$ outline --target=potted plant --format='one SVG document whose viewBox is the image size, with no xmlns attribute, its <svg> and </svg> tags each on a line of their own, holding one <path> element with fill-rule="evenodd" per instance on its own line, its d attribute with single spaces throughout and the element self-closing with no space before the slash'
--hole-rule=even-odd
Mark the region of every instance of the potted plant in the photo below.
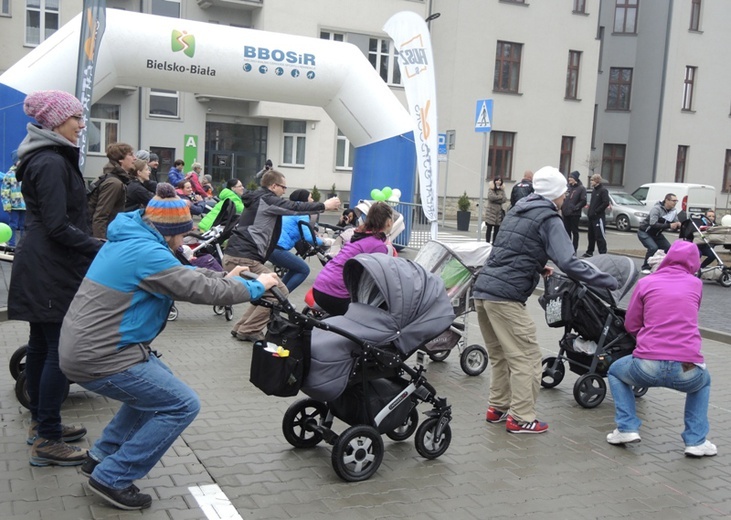
<svg viewBox="0 0 731 520">
<path fill-rule="evenodd" d="M 328 194 L 328 198 L 333 198 L 338 196 L 335 183 L 333 183 L 331 188 L 331 192 Z"/>
<path fill-rule="evenodd" d="M 462 196 L 458 199 L 457 206 L 458 204 L 457 221 L 457 229 L 460 231 L 468 231 L 470 222 L 471 214 L 470 210 L 471 202 L 465 191 Z"/>
<path fill-rule="evenodd" d="M 311 195 L 314 202 L 319 202 L 321 197 L 321 194 L 315 185 L 311 191 L 310 195 Z"/>
</svg>

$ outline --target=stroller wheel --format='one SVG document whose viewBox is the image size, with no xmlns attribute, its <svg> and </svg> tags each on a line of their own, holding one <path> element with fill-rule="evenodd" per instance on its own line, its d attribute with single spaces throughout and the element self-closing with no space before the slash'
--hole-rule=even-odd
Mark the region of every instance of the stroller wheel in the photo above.
<svg viewBox="0 0 731 520">
<path fill-rule="evenodd" d="M 368 425 L 355 425 L 345 430 L 338 438 L 333 447 L 332 454 L 332 465 L 337 475 L 346 482 L 364 481 L 371 477 L 377 470 L 382 462 L 384 451 L 383 441 L 377 430 L 373 427 Z"/>
<path fill-rule="evenodd" d="M 428 355 L 431 360 L 435 362 L 441 362 L 445 360 L 449 355 L 451 352 L 451 350 L 445 350 L 441 351 L 427 352 Z"/>
<path fill-rule="evenodd" d="M 226 306 L 225 309 L 225 317 L 226 321 L 232 321 L 233 315 L 233 310 L 231 306 Z"/>
<path fill-rule="evenodd" d="M 602 377 L 594 373 L 587 373 L 578 378 L 574 386 L 573 394 L 578 404 L 585 408 L 593 408 L 599 405 L 604 400 L 606 393 L 606 385 Z"/>
<path fill-rule="evenodd" d="M 719 283 L 724 287 L 731 287 L 731 270 L 727 269 L 724 268 L 721 275 L 719 279 Z"/>
<path fill-rule="evenodd" d="M 648 387 L 643 387 L 633 386 L 632 389 L 634 396 L 637 398 L 643 397 L 647 392 L 648 391 Z"/>
<path fill-rule="evenodd" d="M 419 416 L 419 415 L 415 406 L 410 412 L 407 418 L 402 425 L 389 432 L 386 433 L 387 437 L 395 441 L 403 441 L 409 438 L 417 429 Z"/>
<path fill-rule="evenodd" d="M 327 415 L 328 410 L 326 404 L 312 399 L 302 399 L 293 403 L 287 410 L 284 415 L 282 425 L 284 437 L 294 448 L 312 448 L 322 441 L 322 435 L 312 427 L 318 426 L 324 420 Z"/>
<path fill-rule="evenodd" d="M 555 387 L 561 383 L 565 375 L 565 367 L 563 362 L 558 362 L 553 369 L 557 357 L 546 357 L 542 362 L 543 370 L 541 381 L 541 386 L 548 389 Z"/>
<path fill-rule="evenodd" d="M 443 428 L 441 436 L 437 439 L 436 434 L 437 426 L 440 418 L 432 417 L 423 422 L 416 432 L 415 441 L 415 445 L 418 453 L 423 457 L 427 459 L 435 459 L 442 455 L 448 448 L 451 442 L 451 428 L 448 424 Z"/>
<path fill-rule="evenodd" d="M 167 321 L 173 321 L 177 319 L 178 317 L 178 310 L 176 306 L 172 305 L 169 312 L 167 319 Z"/>
<path fill-rule="evenodd" d="M 9 367 L 10 373 L 14 380 L 17 380 L 19 375 L 25 368 L 25 359 L 28 346 L 24 345 L 15 350 L 15 351 L 11 356 L 9 362 Z"/>
<path fill-rule="evenodd" d="M 18 402 L 27 409 L 30 409 L 30 397 L 28 393 L 26 374 L 24 371 L 19 374 L 15 384 L 15 392 Z M 69 394 L 70 382 L 68 382 L 65 387 L 64 391 L 63 400 L 65 401 Z"/>
<path fill-rule="evenodd" d="M 214 314 L 219 315 L 219 316 L 224 314 L 225 306 L 215 305 L 214 304 L 213 309 Z"/>
<path fill-rule="evenodd" d="M 485 370 L 488 364 L 488 355 L 486 350 L 480 345 L 474 344 L 469 346 L 461 353 L 460 360 L 460 364 L 463 371 L 470 376 L 478 376 Z"/>
</svg>

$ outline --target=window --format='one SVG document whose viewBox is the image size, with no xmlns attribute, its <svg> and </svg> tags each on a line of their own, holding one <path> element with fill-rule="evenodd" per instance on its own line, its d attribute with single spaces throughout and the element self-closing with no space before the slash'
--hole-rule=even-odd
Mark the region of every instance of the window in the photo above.
<svg viewBox="0 0 731 520">
<path fill-rule="evenodd" d="M 341 169 L 353 169 L 354 153 L 354 148 L 347 137 L 338 129 L 337 135 L 336 152 L 336 168 Z"/>
<path fill-rule="evenodd" d="M 400 71 L 398 65 L 398 60 L 393 43 L 390 39 L 370 38 L 369 41 L 368 58 L 370 62 L 385 82 L 394 85 L 401 85 L 401 80 Z"/>
<path fill-rule="evenodd" d="M 614 31 L 615 33 L 636 34 L 636 25 L 639 0 L 617 0 L 615 10 Z"/>
<path fill-rule="evenodd" d="M 609 83 L 609 87 L 607 105 L 607 110 L 621 110 L 628 111 L 630 107 L 631 88 L 633 68 L 610 68 Z"/>
<path fill-rule="evenodd" d="M 676 159 L 675 180 L 674 182 L 679 183 L 685 182 L 686 166 L 687 156 L 689 148 L 690 147 L 681 145 L 678 147 Z"/>
<path fill-rule="evenodd" d="M 10 16 L 10 0 L 0 0 L 0 16 Z"/>
<path fill-rule="evenodd" d="M 151 0 L 150 9 L 151 14 L 175 18 L 180 18 L 180 0 Z"/>
<path fill-rule="evenodd" d="M 691 8 L 690 25 L 689 29 L 692 31 L 699 31 L 700 29 L 701 0 L 691 0 Z"/>
<path fill-rule="evenodd" d="M 179 93 L 175 91 L 159 89 L 149 89 L 149 115 L 152 116 L 166 118 L 179 118 Z"/>
<path fill-rule="evenodd" d="M 566 84 L 565 99 L 574 99 L 574 100 L 578 98 L 578 89 L 579 71 L 581 55 L 581 51 L 569 51 Z"/>
<path fill-rule="evenodd" d="M 334 41 L 344 41 L 344 34 L 327 31 L 321 31 L 320 34 L 320 39 L 322 39 Z"/>
<path fill-rule="evenodd" d="M 573 151 L 574 137 L 570 136 L 562 136 L 561 143 L 561 148 L 559 164 L 559 169 L 564 175 L 568 175 L 572 171 L 571 167 Z"/>
<path fill-rule="evenodd" d="M 586 0 L 574 0 L 573 3 L 573 13 L 587 14 L 586 13 Z"/>
<path fill-rule="evenodd" d="M 95 104 L 91 106 L 90 115 L 90 121 L 88 127 L 88 153 L 93 154 L 104 154 L 108 145 L 119 141 L 119 120 L 120 108 L 118 105 L 104 104 Z"/>
<path fill-rule="evenodd" d="M 59 29 L 59 0 L 26 0 L 26 12 L 25 45 L 38 45 L 56 31 Z"/>
<path fill-rule="evenodd" d="M 726 151 L 724 169 L 724 174 L 722 187 L 722 191 L 727 193 L 731 192 L 731 149 L 727 149 Z"/>
<path fill-rule="evenodd" d="M 626 145 L 618 144 L 605 144 L 603 151 L 601 176 L 608 181 L 608 185 L 623 185 L 624 164 Z"/>
<path fill-rule="evenodd" d="M 686 65 L 683 89 L 682 110 L 687 111 L 692 111 L 693 92 L 697 67 L 687 66 Z"/>
<path fill-rule="evenodd" d="M 283 161 L 284 164 L 304 166 L 305 162 L 306 125 L 306 121 L 285 121 L 283 125 L 283 136 L 284 140 Z"/>
<path fill-rule="evenodd" d="M 511 179 L 513 153 L 515 133 L 507 132 L 492 131 L 490 134 L 490 144 L 488 162 L 488 170 L 486 174 L 486 180 L 490 180 L 496 177 L 501 177 L 504 181 Z"/>
<path fill-rule="evenodd" d="M 522 48 L 522 44 L 509 42 L 498 41 L 497 44 L 494 80 L 493 90 L 501 92 L 513 92 L 517 93 L 519 88 L 519 79 Z"/>
</svg>

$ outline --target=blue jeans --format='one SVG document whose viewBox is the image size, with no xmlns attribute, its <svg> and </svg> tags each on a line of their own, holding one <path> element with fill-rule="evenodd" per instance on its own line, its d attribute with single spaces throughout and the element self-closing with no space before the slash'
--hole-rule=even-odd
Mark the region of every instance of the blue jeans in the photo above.
<svg viewBox="0 0 731 520">
<path fill-rule="evenodd" d="M 288 270 L 282 280 L 290 293 L 300 285 L 301 285 L 308 276 L 310 272 L 310 268 L 304 260 L 289 251 L 284 250 L 276 247 L 268 259 L 273 265 L 284 268 Z"/>
<path fill-rule="evenodd" d="M 666 254 L 670 247 L 670 243 L 661 232 L 658 236 L 652 236 L 645 232 L 638 229 L 638 237 L 640 241 L 647 250 L 645 257 L 643 266 L 648 266 L 648 260 L 661 248 Z"/>
<path fill-rule="evenodd" d="M 33 421 L 38 421 L 38 436 L 45 439 L 60 440 L 62 436 L 61 417 L 60 409 L 64 400 L 65 390 L 68 383 L 67 379 L 59 367 L 59 358 L 58 349 L 61 327 L 62 323 L 30 323 L 30 333 L 26 358 L 26 366 L 25 371 L 30 404 L 31 417 Z"/>
<path fill-rule="evenodd" d="M 124 489 L 147 474 L 162 457 L 175 440 L 196 417 L 201 406 L 197 394 L 172 374 L 171 370 L 154 355 L 150 355 L 148 360 L 119 373 L 80 384 L 86 389 L 122 402 L 122 406 L 107 426 L 90 451 L 90 456 L 100 462 L 94 470 L 93 478 L 104 485 L 116 489 Z"/>
<path fill-rule="evenodd" d="M 608 372 L 608 380 L 615 404 L 615 421 L 620 432 L 638 432 L 642 421 L 636 415 L 635 401 L 632 386 L 643 387 L 663 387 L 677 390 L 686 394 L 684 417 L 685 429 L 681 434 L 686 446 L 697 446 L 704 443 L 709 430 L 708 413 L 711 379 L 708 370 L 690 364 L 671 361 L 659 361 L 635 358 L 630 355 L 619 359 L 612 364 Z"/>
</svg>

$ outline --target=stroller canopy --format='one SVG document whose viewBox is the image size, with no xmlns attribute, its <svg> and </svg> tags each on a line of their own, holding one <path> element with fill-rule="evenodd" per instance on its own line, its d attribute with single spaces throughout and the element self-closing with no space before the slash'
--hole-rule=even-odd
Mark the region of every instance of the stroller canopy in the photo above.
<svg viewBox="0 0 731 520">
<path fill-rule="evenodd" d="M 632 259 L 622 256 L 605 254 L 581 260 L 594 266 L 598 269 L 615 277 L 618 282 L 618 288 L 613 291 L 606 290 L 612 299 L 610 303 L 616 304 L 625 296 L 634 285 L 639 277 L 639 273 Z"/>
</svg>

